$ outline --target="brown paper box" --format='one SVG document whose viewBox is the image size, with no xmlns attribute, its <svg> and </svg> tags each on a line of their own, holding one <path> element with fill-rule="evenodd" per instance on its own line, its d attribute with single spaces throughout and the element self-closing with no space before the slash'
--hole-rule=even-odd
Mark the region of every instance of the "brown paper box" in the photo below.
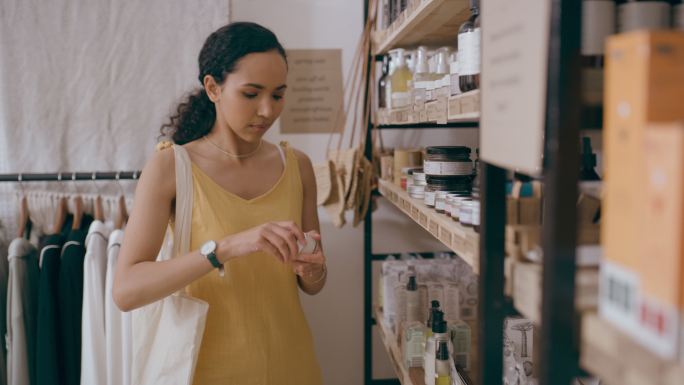
<svg viewBox="0 0 684 385">
<path fill-rule="evenodd" d="M 605 120 L 604 124 L 605 152 L 605 201 L 603 206 L 602 235 L 605 258 L 634 271 L 638 263 L 638 243 L 641 238 L 638 229 L 639 217 L 638 208 L 644 200 L 644 193 L 642 188 L 644 171 L 644 155 L 642 151 L 644 126 L 650 122 L 664 122 L 684 119 L 684 44 L 684 33 L 673 31 L 641 31 L 611 36 L 607 42 L 605 77 Z"/>
<path fill-rule="evenodd" d="M 678 349 L 672 345 L 679 335 L 680 314 L 684 308 L 684 123 L 673 124 L 649 125 L 644 134 L 645 174 L 641 178 L 645 183 L 644 193 L 646 201 L 640 206 L 641 220 L 638 224 L 640 229 L 639 248 L 637 271 L 639 275 L 642 302 L 641 309 L 640 326 L 648 331 L 652 341 L 662 340 L 663 349 L 668 346 L 675 356 Z M 661 318 L 665 320 L 665 327 L 660 322 Z"/>
</svg>

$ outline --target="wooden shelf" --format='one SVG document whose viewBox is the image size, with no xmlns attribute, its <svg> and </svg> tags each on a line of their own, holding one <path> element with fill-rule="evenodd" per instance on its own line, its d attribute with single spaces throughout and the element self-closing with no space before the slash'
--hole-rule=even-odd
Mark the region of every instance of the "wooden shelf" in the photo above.
<svg viewBox="0 0 684 385">
<path fill-rule="evenodd" d="M 513 263 L 512 273 L 513 277 L 513 299 L 516 310 L 521 313 L 524 317 L 529 319 L 537 325 L 541 324 L 542 279 L 542 265 L 537 263 L 517 261 Z M 575 303 L 578 310 L 583 313 L 589 311 L 596 311 L 598 300 L 598 287 L 599 277 L 598 268 L 587 267 L 589 268 L 578 268 L 576 275 L 576 288 Z"/>
<path fill-rule="evenodd" d="M 580 363 L 582 367 L 602 379 L 602 384 L 611 385 L 681 385 L 684 377 L 684 365 L 673 361 L 663 360 L 606 321 L 594 313 L 583 316 L 582 325 L 582 346 Z"/>
<path fill-rule="evenodd" d="M 471 266 L 477 275 L 479 272 L 479 234 L 475 232 L 472 228 L 465 227 L 454 221 L 449 217 L 443 214 L 439 214 L 433 209 L 425 205 L 422 200 L 412 198 L 403 190 L 389 181 L 383 180 L 379 180 L 379 189 L 380 193 L 417 223 L 459 256 Z"/>
<path fill-rule="evenodd" d="M 458 31 L 462 23 L 470 17 L 470 11 L 469 0 L 423 0 L 415 10 L 409 10 L 390 26 L 388 30 L 373 32 L 373 54 L 382 54 L 394 48 L 408 48 L 420 45 L 435 46 L 455 46 L 457 42 Z"/>
<path fill-rule="evenodd" d="M 396 335 L 392 331 L 389 325 L 385 324 L 381 308 L 375 308 L 374 313 L 376 323 L 379 327 L 381 338 L 390 358 L 398 378 L 402 385 L 425 385 L 424 378 L 424 370 L 421 368 L 406 368 L 403 362 L 401 349 L 398 344 Z"/>
<path fill-rule="evenodd" d="M 445 97 L 441 97 L 437 100 L 430 101 L 419 107 L 412 105 L 400 108 L 390 109 L 380 109 L 376 111 L 375 118 L 379 125 L 431 125 L 436 127 L 443 126 L 450 124 L 459 124 L 472 127 L 478 127 L 480 119 L 480 91 L 477 90 L 466 93 Z"/>
</svg>

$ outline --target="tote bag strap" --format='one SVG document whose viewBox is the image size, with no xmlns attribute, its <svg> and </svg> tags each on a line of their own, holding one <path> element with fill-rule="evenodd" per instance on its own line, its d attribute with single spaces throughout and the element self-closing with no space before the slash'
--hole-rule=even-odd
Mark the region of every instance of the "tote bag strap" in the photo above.
<svg viewBox="0 0 684 385">
<path fill-rule="evenodd" d="M 174 237 L 174 249 L 175 255 L 182 255 L 190 251 L 190 238 L 192 214 L 193 195 L 192 166 L 189 156 L 185 148 L 179 145 L 174 145 L 176 182 L 175 226 Z"/>
</svg>

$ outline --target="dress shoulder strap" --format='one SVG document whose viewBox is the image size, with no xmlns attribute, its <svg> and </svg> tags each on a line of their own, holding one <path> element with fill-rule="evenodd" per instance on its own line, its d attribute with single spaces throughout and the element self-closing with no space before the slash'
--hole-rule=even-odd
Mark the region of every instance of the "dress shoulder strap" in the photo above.
<svg viewBox="0 0 684 385">
<path fill-rule="evenodd" d="M 184 147 L 177 145 L 173 145 L 175 157 L 176 185 L 176 197 L 174 239 L 174 245 L 175 249 L 178 254 L 183 254 L 189 251 L 190 241 L 190 234 L 192 214 L 193 195 L 192 166 L 188 153 Z"/>
<path fill-rule="evenodd" d="M 277 145 L 281 158 L 281 159 L 284 165 L 286 165 L 286 155 L 285 151 L 288 150 L 289 146 L 288 142 L 286 141 L 281 141 L 279 145 L 278 147 Z"/>
</svg>

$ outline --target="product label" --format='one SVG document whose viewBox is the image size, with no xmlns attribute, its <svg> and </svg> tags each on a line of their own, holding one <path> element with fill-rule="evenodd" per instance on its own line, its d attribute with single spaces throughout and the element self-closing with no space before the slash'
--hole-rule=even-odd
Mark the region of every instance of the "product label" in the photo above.
<svg viewBox="0 0 684 385">
<path fill-rule="evenodd" d="M 451 320 L 455 320 L 460 319 L 460 287 L 456 284 L 449 284 L 446 288 L 446 301 L 443 306 L 445 313 L 446 319 Z"/>
<path fill-rule="evenodd" d="M 460 75 L 474 75 L 480 73 L 480 69 L 481 29 L 477 27 L 474 31 L 458 34 L 459 63 Z"/>
<path fill-rule="evenodd" d="M 428 284 L 428 288 L 429 302 L 430 303 L 433 301 L 439 301 L 440 304 L 444 304 L 444 289 L 443 285 L 439 284 Z"/>
<path fill-rule="evenodd" d="M 407 92 L 393 92 L 392 95 L 392 107 L 393 109 L 405 107 L 410 105 L 410 99 L 411 101 L 410 94 Z"/>
<path fill-rule="evenodd" d="M 435 206 L 436 192 L 432 191 L 425 191 L 424 200 L 425 205 L 430 206 L 428 207 L 433 207 Z"/>
<path fill-rule="evenodd" d="M 428 161 L 424 161 L 424 171 L 426 175 L 472 175 L 473 169 L 472 162 L 448 162 Z"/>
<path fill-rule="evenodd" d="M 435 205 L 435 209 L 438 211 L 444 211 L 446 207 L 446 203 L 444 199 L 437 199 Z"/>
</svg>

